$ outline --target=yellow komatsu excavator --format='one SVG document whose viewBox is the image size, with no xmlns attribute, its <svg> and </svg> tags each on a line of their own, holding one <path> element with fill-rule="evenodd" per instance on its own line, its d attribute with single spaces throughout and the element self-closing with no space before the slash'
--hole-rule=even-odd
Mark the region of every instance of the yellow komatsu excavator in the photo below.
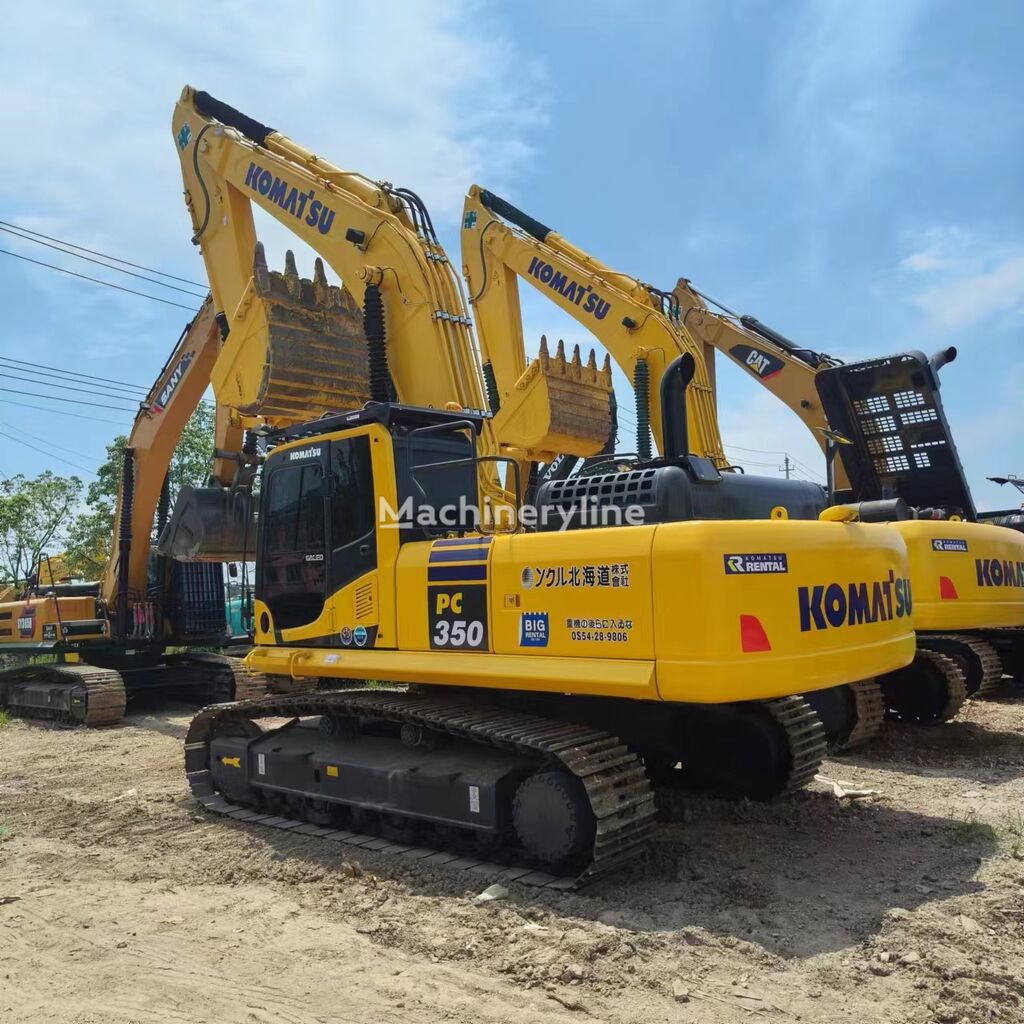
<svg viewBox="0 0 1024 1024">
<path fill-rule="evenodd" d="M 964 673 L 968 695 L 985 695 L 998 686 L 1002 673 L 1024 679 L 1024 532 L 1002 513 L 977 513 L 941 402 L 939 369 L 956 358 L 956 348 L 944 349 L 929 359 L 919 352 L 906 352 L 849 364 L 799 345 L 750 316 L 739 315 L 704 296 L 687 279 L 680 279 L 673 291 L 678 317 L 703 346 L 710 366 L 716 351 L 724 353 L 794 411 L 812 432 L 826 456 L 830 489 L 841 501 L 901 497 L 915 513 L 914 519 L 894 523 L 908 545 L 915 599 L 915 616 L 921 649 L 954 660 Z"/>
<path fill-rule="evenodd" d="M 185 565 L 152 556 L 150 544 L 155 519 L 158 530 L 166 523 L 171 498 L 167 489 L 167 472 L 178 438 L 206 388 L 220 342 L 209 298 L 183 333 L 138 411 L 124 453 L 111 553 L 99 582 L 59 582 L 61 573 L 45 558 L 35 579 L 7 594 L 0 606 L 0 651 L 23 663 L 0 673 L 0 706 L 19 716 L 39 717 L 92 726 L 111 724 L 123 717 L 127 694 L 135 690 L 170 687 L 194 692 L 207 701 L 256 696 L 265 691 L 259 678 L 245 674 L 238 659 L 207 653 L 183 653 L 181 647 L 216 645 L 227 639 L 221 566 Z M 231 468 L 219 461 L 216 469 L 224 478 Z"/>
<path fill-rule="evenodd" d="M 518 290 L 520 278 L 569 313 L 600 342 L 634 385 L 639 457 L 607 456 L 592 461 L 581 476 L 572 476 L 576 460 L 562 457 L 536 476 L 541 496 L 571 503 L 580 500 L 584 487 L 599 491 L 650 460 L 650 438 L 663 454 L 668 443 L 661 425 L 665 412 L 656 389 L 650 389 L 650 372 L 683 355 L 691 355 L 695 373 L 687 391 L 687 427 L 692 451 L 702 452 L 711 465 L 694 477 L 694 506 L 679 506 L 673 514 L 679 517 L 757 519 L 784 516 L 789 518 L 846 517 L 854 506 L 824 511 L 826 496 L 817 484 L 740 474 L 727 465 L 718 426 L 714 387 L 714 349 L 703 348 L 682 322 L 675 296 L 613 270 L 557 233 L 489 191 L 473 186 L 465 199 L 462 227 L 462 249 L 464 266 L 497 426 L 510 400 L 515 410 L 529 401 L 525 355 Z M 966 683 L 956 662 L 930 649 L 919 654 L 912 668 L 805 695 L 820 716 L 833 746 L 849 746 L 864 742 L 880 730 L 885 713 L 917 723 L 946 720 L 956 715 L 966 697 Z M 861 515 L 903 514 L 897 504 L 857 505 Z"/>
<path fill-rule="evenodd" d="M 654 816 L 653 784 L 680 765 L 690 782 L 763 798 L 806 784 L 826 751 L 818 716 L 799 694 L 898 669 L 914 656 L 912 602 L 902 541 L 896 532 L 859 523 L 680 519 L 671 513 L 696 499 L 692 473 L 717 472 L 712 459 L 689 455 L 685 395 L 697 367 L 688 355 L 667 360 L 659 383 L 666 458 L 645 465 L 619 487 L 570 509 L 535 499 L 529 527 L 524 512 L 496 530 L 482 514 L 487 497 L 515 505 L 526 486 L 499 486 L 495 459 L 521 465 L 552 455 L 570 438 L 584 451 L 599 451 L 608 437 L 608 380 L 595 365 L 541 366 L 526 383 L 557 405 L 579 399 L 576 415 L 557 408 L 537 412 L 539 432 L 509 414 L 509 438 L 483 406 L 485 382 L 460 284 L 415 193 L 344 171 L 207 94 L 185 88 L 172 123 L 195 234 L 210 279 L 224 343 L 211 374 L 217 400 L 241 426 L 259 431 L 263 460 L 256 534 L 255 647 L 246 660 L 253 671 L 296 680 L 383 680 L 411 684 L 408 689 L 353 689 L 266 698 L 206 709 L 193 721 L 185 743 L 190 788 L 208 807 L 235 817 L 422 856 L 441 845 L 443 861 L 511 860 L 514 874 L 544 884 L 570 884 L 599 877 L 643 853 Z M 368 374 L 325 382 L 346 390 L 346 409 L 317 381 L 300 377 L 290 351 L 267 322 L 254 280 L 254 204 L 290 228 L 329 262 L 362 312 Z M 203 533 L 217 532 L 202 514 L 187 557 L 203 557 Z M 291 404 L 260 412 L 260 394 L 285 391 Z M 160 550 L 178 543 L 169 525 Z M 635 507 L 647 521 L 629 526 Z"/>
</svg>

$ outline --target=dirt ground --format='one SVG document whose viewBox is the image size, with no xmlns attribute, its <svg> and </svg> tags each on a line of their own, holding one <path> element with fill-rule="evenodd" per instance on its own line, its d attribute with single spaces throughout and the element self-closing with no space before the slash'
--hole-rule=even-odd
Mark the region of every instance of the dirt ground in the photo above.
<svg viewBox="0 0 1024 1024">
<path fill-rule="evenodd" d="M 89 733 L 11 721 L 0 732 L 0 1021 L 123 1024 L 130 1022 L 337 1022 L 347 1024 L 538 1022 L 738 1022 L 757 1018 L 819 1022 L 1019 1022 L 1024 1020 L 1024 697 L 971 704 L 956 722 L 932 730 L 891 727 L 872 746 L 824 765 L 827 777 L 880 795 L 851 799 L 821 780 L 793 799 L 767 806 L 686 797 L 683 822 L 660 825 L 650 863 L 582 894 L 561 895 L 510 885 L 508 898 L 478 906 L 471 899 L 488 881 L 270 829 L 244 826 L 205 814 L 186 794 L 180 751 L 190 708 L 135 710 L 122 727 Z"/>
</svg>

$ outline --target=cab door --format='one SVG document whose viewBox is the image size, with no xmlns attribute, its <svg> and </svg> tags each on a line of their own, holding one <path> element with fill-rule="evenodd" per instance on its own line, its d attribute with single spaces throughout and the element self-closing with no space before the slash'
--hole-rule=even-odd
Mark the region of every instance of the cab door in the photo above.
<svg viewBox="0 0 1024 1024">
<path fill-rule="evenodd" d="M 330 592 L 335 593 L 365 574 L 377 568 L 376 521 L 375 493 L 369 436 L 362 434 L 330 442 L 331 499 L 330 516 Z"/>
<path fill-rule="evenodd" d="M 329 507 L 329 444 L 318 444 L 289 450 L 269 459 L 261 502 L 260 532 L 262 557 L 257 565 L 257 597 L 268 606 L 276 630 L 296 628 L 314 622 L 322 613 L 328 594 L 327 514 Z"/>
</svg>

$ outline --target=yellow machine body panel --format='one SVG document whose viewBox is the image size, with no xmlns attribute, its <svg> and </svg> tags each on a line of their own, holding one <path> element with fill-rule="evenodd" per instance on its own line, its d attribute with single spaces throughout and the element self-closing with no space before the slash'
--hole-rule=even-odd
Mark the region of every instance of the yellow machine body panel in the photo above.
<svg viewBox="0 0 1024 1024">
<path fill-rule="evenodd" d="M 911 662 L 915 649 L 912 592 L 905 544 L 897 531 L 882 526 L 785 520 L 695 521 L 401 541 L 400 529 L 375 528 L 376 566 L 327 595 L 313 622 L 278 630 L 266 603 L 256 602 L 256 645 L 246 661 L 252 671 L 303 677 L 374 679 L 702 703 L 760 700 L 837 685 L 898 669 Z M 375 497 L 396 506 L 394 457 L 385 428 L 375 424 L 279 446 L 273 456 L 278 465 L 323 457 L 319 450 L 343 438 L 368 437 L 372 456 Z M 319 573 L 317 556 L 299 552 L 287 578 L 296 581 Z"/>
<path fill-rule="evenodd" d="M 75 641 L 101 639 L 108 636 L 109 623 L 105 620 L 99 622 L 96 615 L 96 599 L 92 597 L 58 597 L 48 596 L 0 603 L 0 652 L 4 647 L 25 646 L 37 646 L 62 640 L 62 624 L 96 621 L 98 627 L 95 632 L 75 631 Z"/>
<path fill-rule="evenodd" d="M 916 628 L 921 631 L 955 631 L 1024 626 L 1024 534 L 999 526 L 953 521 L 912 520 L 893 524 L 905 541 L 910 562 Z"/>
</svg>

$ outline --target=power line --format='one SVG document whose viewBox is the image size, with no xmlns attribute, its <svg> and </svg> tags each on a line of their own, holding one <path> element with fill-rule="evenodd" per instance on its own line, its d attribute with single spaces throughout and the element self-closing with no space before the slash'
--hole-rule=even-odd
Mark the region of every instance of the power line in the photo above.
<svg viewBox="0 0 1024 1024">
<path fill-rule="evenodd" d="M 106 281 L 88 276 L 16 253 L 0 248 L 0 253 L 4 254 L 81 279 L 87 281 L 168 305 L 187 310 L 191 313 L 197 313 L 197 309 L 159 297 L 147 294 Z"/>
<path fill-rule="evenodd" d="M 141 270 L 204 289 L 206 285 L 129 261 L 125 260 L 41 233 L 17 224 L 0 220 L 0 225 L 11 228 L 75 249 Z"/>
<path fill-rule="evenodd" d="M 90 473 L 94 473 L 95 467 L 87 467 L 46 451 L 1 430 L 0 435 L 39 453 L 71 466 Z"/>
<path fill-rule="evenodd" d="M 725 446 L 735 450 L 759 454 L 786 455 L 787 453 L 781 450 L 768 450 L 748 448 L 738 445 L 730 444 L 730 445 Z"/>
<path fill-rule="evenodd" d="M 34 238 L 11 229 L 0 224 L 0 230 L 20 239 L 44 246 L 56 251 L 150 283 L 191 296 L 205 300 L 205 295 L 196 293 L 188 289 L 164 282 L 152 277 L 119 267 L 113 266 L 109 263 L 80 253 L 74 252 L 38 238 Z"/>
<path fill-rule="evenodd" d="M 820 470 L 815 470 L 803 463 L 799 460 L 791 455 L 788 456 L 790 461 L 806 473 L 812 476 L 820 479 L 823 475 Z"/>
<path fill-rule="evenodd" d="M 104 424 L 124 427 L 124 423 L 95 417 L 76 412 L 70 412 L 6 399 L 0 400 L 0 407 L 5 405 L 45 412 L 52 415 L 57 415 Z M 54 400 L 65 400 L 54 397 Z"/>
<path fill-rule="evenodd" d="M 91 402 L 58 396 L 43 394 L 21 390 L 0 387 L 0 392 L 12 393 L 24 396 L 54 400 L 58 400 L 65 403 L 89 406 L 107 409 L 124 413 L 134 411 L 120 407 Z"/>
<path fill-rule="evenodd" d="M 0 356 L 0 361 L 4 361 L 41 369 L 52 370 L 65 374 L 106 383 L 118 384 L 148 392 L 149 388 L 144 386 L 87 374 L 58 367 L 49 366 L 20 360 L 5 356 Z"/>
<path fill-rule="evenodd" d="M 55 447 L 54 443 L 45 438 L 42 438 L 27 431 L 20 426 L 15 426 L 0 420 L 0 426 L 6 427 L 10 430 L 18 431 L 26 436 L 51 447 Z M 97 463 L 104 461 L 99 459 L 92 455 L 83 453 L 67 448 L 61 449 L 73 455 L 77 455 L 82 458 L 94 461 Z"/>
<path fill-rule="evenodd" d="M 25 377 L 7 372 L 0 371 L 0 378 L 27 382 L 37 386 L 42 386 L 102 397 L 107 397 L 118 401 L 131 402 L 134 398 L 109 393 L 105 391 L 69 385 L 53 383 L 37 380 L 30 377 Z"/>
<path fill-rule="evenodd" d="M 0 366 L 0 377 L 5 377 L 10 380 L 21 381 L 41 387 L 55 387 L 63 391 L 79 391 L 83 394 L 96 394 L 104 398 L 113 398 L 119 401 L 140 401 L 142 396 L 123 389 L 120 384 L 115 386 L 120 394 L 110 390 L 97 390 L 91 387 L 91 381 L 79 381 L 72 377 L 62 377 L 58 374 L 51 374 L 43 370 L 39 371 L 26 370 L 21 367 L 10 367 Z M 40 380 L 44 377 L 51 377 L 57 380 L 69 380 L 72 384 L 57 384 L 50 380 Z M 29 374 L 29 377 L 20 377 L 16 374 L 9 373 L 12 369 L 24 374 Z"/>
</svg>

